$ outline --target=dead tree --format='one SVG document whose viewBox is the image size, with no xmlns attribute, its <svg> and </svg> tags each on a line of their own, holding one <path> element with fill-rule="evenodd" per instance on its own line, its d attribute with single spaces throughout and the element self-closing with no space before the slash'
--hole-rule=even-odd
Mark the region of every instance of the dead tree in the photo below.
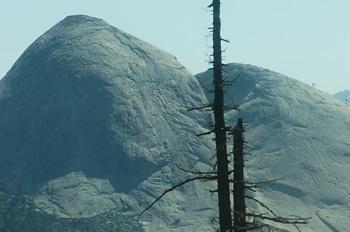
<svg viewBox="0 0 350 232">
<path fill-rule="evenodd" d="M 213 106 L 215 125 L 215 139 L 216 147 L 217 169 L 217 185 L 219 213 L 220 232 L 226 232 L 232 230 L 232 219 L 230 199 L 228 160 L 226 140 L 226 136 L 227 132 L 225 123 L 224 112 L 224 83 L 222 71 L 221 31 L 220 8 L 221 0 L 213 0 L 211 5 L 213 12 L 213 69 L 214 91 L 214 106 Z"/>
<path fill-rule="evenodd" d="M 200 176 L 190 178 L 180 183 L 165 191 L 151 204 L 143 211 L 140 215 L 151 207 L 167 193 L 189 182 L 197 180 L 217 180 L 217 187 L 219 215 L 219 220 L 220 232 L 225 232 L 232 231 L 232 212 L 230 200 L 229 164 L 226 141 L 227 129 L 225 123 L 224 113 L 225 109 L 224 102 L 224 83 L 222 69 L 222 59 L 221 40 L 222 42 L 221 33 L 220 6 L 221 2 L 220 0 L 214 0 L 207 8 L 212 8 L 213 14 L 213 24 L 212 28 L 213 32 L 213 69 L 214 91 L 215 95 L 213 104 L 207 105 L 201 107 L 189 109 L 191 110 L 207 108 L 211 108 L 214 113 L 214 129 L 204 133 L 198 134 L 198 136 L 207 135 L 213 133 L 215 134 L 216 151 L 217 167 L 215 172 L 211 173 L 211 175 L 202 175 L 207 173 L 196 172 L 195 174 Z"/>
<path fill-rule="evenodd" d="M 234 217 L 234 232 L 246 232 L 247 225 L 246 220 L 246 207 L 245 200 L 244 167 L 244 136 L 243 138 L 244 133 L 243 120 L 239 117 L 237 124 L 233 130 L 233 139 L 234 149 L 233 147 L 234 165 L 233 186 L 234 192 L 233 196 L 234 205 L 234 209 L 233 213 Z"/>
<path fill-rule="evenodd" d="M 214 99 L 213 103 L 189 109 L 189 111 L 194 110 L 209 109 L 213 111 L 214 115 L 214 128 L 206 132 L 198 134 L 197 136 L 202 136 L 215 133 L 216 155 L 216 164 L 213 171 L 206 172 L 185 170 L 179 167 L 182 170 L 194 176 L 190 177 L 166 190 L 158 197 L 144 210 L 139 215 L 139 217 L 148 210 L 164 196 L 175 189 L 193 181 L 201 180 L 204 181 L 217 181 L 217 189 L 210 192 L 217 192 L 218 196 L 219 220 L 219 232 L 242 232 L 267 226 L 267 224 L 246 221 L 247 217 L 273 221 L 276 222 L 295 225 L 299 229 L 296 224 L 305 224 L 307 219 L 296 217 L 287 218 L 278 216 L 267 206 L 255 198 L 245 194 L 245 189 L 255 191 L 255 188 L 260 187 L 260 183 L 249 183 L 244 180 L 244 131 L 243 120 L 239 119 L 237 126 L 233 129 L 226 127 L 224 114 L 226 110 L 237 109 L 237 106 L 230 107 L 224 106 L 224 87 L 226 84 L 223 77 L 223 69 L 222 58 L 221 41 L 227 41 L 221 37 L 220 4 L 221 0 L 212 0 L 212 4 L 208 6 L 213 12 L 213 26 L 211 27 L 213 34 L 213 67 Z M 234 169 L 229 171 L 229 162 L 227 150 L 227 134 L 228 130 L 232 132 L 234 136 Z M 268 211 L 268 213 L 256 214 L 248 212 L 245 202 L 246 199 L 254 201 Z M 233 209 L 234 219 L 234 223 L 232 223 L 232 211 L 230 199 L 231 195 L 230 182 L 234 183 L 234 205 Z M 231 173 L 234 173 L 234 178 L 230 179 Z"/>
<path fill-rule="evenodd" d="M 242 232 L 270 226 L 263 221 L 271 221 L 283 224 L 291 224 L 300 232 L 298 225 L 307 223 L 310 218 L 305 218 L 297 216 L 287 217 L 281 216 L 277 214 L 267 205 L 253 196 L 246 194 L 246 190 L 256 193 L 256 189 L 262 187 L 266 184 L 277 180 L 266 181 L 262 182 L 248 182 L 244 177 L 244 158 L 246 143 L 244 137 L 245 128 L 243 123 L 243 119 L 239 118 L 236 125 L 231 132 L 233 136 L 233 154 L 234 166 L 232 171 L 233 173 L 233 179 L 229 180 L 233 183 L 233 194 L 234 204 L 233 211 L 234 219 L 233 232 Z M 264 209 L 266 211 L 258 214 L 253 211 L 248 209 L 246 205 L 246 200 L 252 201 Z M 248 216 L 251 220 L 247 221 Z"/>
</svg>

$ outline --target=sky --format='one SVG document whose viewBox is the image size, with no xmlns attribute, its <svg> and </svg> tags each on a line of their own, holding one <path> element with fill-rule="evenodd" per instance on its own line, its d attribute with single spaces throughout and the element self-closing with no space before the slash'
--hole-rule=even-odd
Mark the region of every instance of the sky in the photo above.
<svg viewBox="0 0 350 232">
<path fill-rule="evenodd" d="M 350 0 L 222 0 L 222 35 L 229 40 L 230 44 L 224 44 L 225 51 L 224 58 L 226 63 L 233 62 L 251 64 L 270 69 L 290 76 L 311 85 L 315 83 L 315 87 L 332 94 L 343 89 L 350 89 L 350 32 L 349 28 L 350 18 Z M 208 29 L 211 23 L 211 13 L 206 7 L 211 0 L 74 0 L 0 0 L 0 78 L 4 76 L 25 49 L 39 36 L 68 15 L 79 14 L 85 14 L 103 19 L 114 26 L 171 53 L 194 74 L 204 71 L 209 68 L 208 56 L 211 52 L 211 39 Z"/>
</svg>

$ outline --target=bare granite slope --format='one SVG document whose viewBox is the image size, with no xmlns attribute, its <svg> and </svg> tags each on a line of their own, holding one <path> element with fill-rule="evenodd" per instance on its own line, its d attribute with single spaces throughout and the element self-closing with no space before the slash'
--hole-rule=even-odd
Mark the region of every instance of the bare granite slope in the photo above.
<svg viewBox="0 0 350 232">
<path fill-rule="evenodd" d="M 0 230 L 11 224 L 11 232 L 17 232 L 24 228 L 29 232 L 37 230 L 44 231 L 87 231 L 126 231 L 130 230 L 161 231 L 214 231 L 217 226 L 214 219 L 217 214 L 215 194 L 207 192 L 215 189 L 215 184 L 196 182 L 172 192 L 147 213 L 137 222 L 134 216 L 166 189 L 187 177 L 184 172 L 175 167 L 209 169 L 210 157 L 215 153 L 211 136 L 199 138 L 194 135 L 205 131 L 212 118 L 207 112 L 187 111 L 191 107 L 197 107 L 212 100 L 211 89 L 212 78 L 210 71 L 196 75 L 201 85 L 173 56 L 107 24 L 102 20 L 86 16 L 68 16 L 35 41 L 23 54 L 0 82 L 0 191 L 8 193 L 0 193 Z M 225 79 L 233 81 L 233 85 L 226 87 L 226 104 L 239 104 L 241 111 L 227 111 L 228 125 L 233 125 L 239 115 L 247 122 L 247 138 L 252 156 L 247 157 L 247 176 L 252 180 L 261 181 L 278 178 L 284 180 L 269 184 L 256 193 L 256 197 L 265 202 L 282 215 L 295 214 L 312 217 L 311 223 L 303 227 L 303 231 L 347 231 L 350 226 L 350 178 L 348 174 L 350 167 L 350 108 L 342 102 L 327 94 L 283 75 L 251 65 L 231 64 L 225 66 Z M 274 225 L 281 229 L 293 231 L 294 227 Z M 259 206 L 249 203 L 255 210 L 260 211 Z"/>
<path fill-rule="evenodd" d="M 250 147 L 249 151 L 252 155 L 247 157 L 247 175 L 251 180 L 260 181 L 282 178 L 283 180 L 269 184 L 256 194 L 257 198 L 265 202 L 282 215 L 298 215 L 312 218 L 309 224 L 302 227 L 302 231 L 348 231 L 350 227 L 350 178 L 348 174 L 350 169 L 350 108 L 334 97 L 307 85 L 281 74 L 250 65 L 236 64 L 227 64 L 224 71 L 226 81 L 233 81 L 232 85 L 226 87 L 226 96 L 225 100 L 227 105 L 233 104 L 240 105 L 240 111 L 230 111 L 226 113 L 228 125 L 234 126 L 237 116 L 243 117 L 247 124 L 246 138 Z M 212 99 L 213 95 L 207 91 L 212 89 L 211 78 L 211 72 L 205 72 L 196 76 L 207 92 L 208 99 Z M 293 231 L 292 226 L 278 226 Z"/>
<path fill-rule="evenodd" d="M 162 191 L 185 177 L 183 172 L 177 169 L 173 164 L 178 164 L 183 167 L 202 166 L 206 167 L 212 150 L 212 142 L 198 138 L 194 134 L 204 131 L 209 115 L 196 112 L 188 112 L 186 108 L 198 106 L 207 100 L 196 79 L 177 61 L 175 57 L 109 25 L 102 20 L 80 15 L 67 17 L 35 41 L 22 55 L 3 79 L 3 88 L 0 97 L 0 180 L 6 191 L 18 194 L 27 194 L 34 200 L 35 206 L 46 213 L 65 218 L 81 218 L 92 217 L 112 210 L 116 210 L 127 215 L 135 215 L 147 206 Z M 185 231 L 190 231 L 194 228 L 210 229 L 210 215 L 214 215 L 216 205 L 207 190 L 209 186 L 197 183 L 176 191 L 146 214 L 140 221 L 148 231 L 170 231 L 178 227 Z"/>
</svg>

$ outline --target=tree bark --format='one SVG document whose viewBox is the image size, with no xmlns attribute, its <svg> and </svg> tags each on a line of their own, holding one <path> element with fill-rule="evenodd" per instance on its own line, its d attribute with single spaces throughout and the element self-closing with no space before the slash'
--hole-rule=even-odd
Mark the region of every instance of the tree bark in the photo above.
<svg viewBox="0 0 350 232">
<path fill-rule="evenodd" d="M 221 37 L 220 5 L 220 0 L 213 0 L 212 4 L 213 10 L 213 55 L 214 59 L 213 66 L 213 70 L 215 90 L 214 106 L 215 130 L 216 151 L 217 161 L 217 169 L 218 173 L 217 177 L 218 193 L 219 218 L 220 232 L 232 231 L 232 220 L 230 200 L 229 175 L 228 166 L 228 161 L 226 141 L 226 129 L 224 115 L 224 94 L 223 87 L 222 64 Z"/>
<path fill-rule="evenodd" d="M 233 147 L 234 161 L 234 232 L 247 232 L 246 214 L 245 194 L 244 173 L 244 155 L 243 151 L 244 147 L 244 136 L 243 119 L 239 118 L 236 126 L 233 131 L 234 149 Z"/>
</svg>

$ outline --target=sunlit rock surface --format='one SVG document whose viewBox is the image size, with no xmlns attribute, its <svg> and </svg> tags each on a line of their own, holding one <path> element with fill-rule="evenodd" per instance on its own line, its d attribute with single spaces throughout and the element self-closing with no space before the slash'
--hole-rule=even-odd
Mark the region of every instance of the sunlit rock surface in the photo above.
<svg viewBox="0 0 350 232">
<path fill-rule="evenodd" d="M 282 216 L 295 215 L 312 218 L 308 225 L 299 227 L 304 231 L 347 231 L 350 227 L 350 114 L 350 108 L 332 96 L 281 74 L 250 65 L 236 64 L 228 64 L 224 69 L 226 82 L 232 84 L 225 87 L 225 105 L 239 105 L 240 111 L 231 110 L 226 113 L 228 126 L 234 126 L 237 116 L 242 117 L 246 123 L 246 139 L 251 149 L 247 149 L 251 155 L 246 157 L 246 176 L 252 181 L 263 181 L 275 179 L 283 179 L 268 184 L 254 195 L 268 205 Z M 207 72 L 196 75 L 210 99 L 214 97 L 207 91 L 212 89 L 211 72 Z M 275 225 L 295 232 L 293 226 Z M 263 207 L 256 206 L 256 210 L 263 210 Z"/>
<path fill-rule="evenodd" d="M 81 218 L 92 217 L 114 210 L 128 216 L 137 214 L 166 189 L 186 177 L 188 173 L 178 170 L 175 165 L 190 169 L 197 166 L 208 169 L 209 159 L 212 155 L 213 147 L 209 139 L 197 138 L 195 134 L 205 131 L 210 115 L 194 111 L 188 112 L 187 108 L 200 106 L 207 100 L 197 80 L 171 55 L 109 25 L 102 20 L 86 16 L 69 16 L 36 40 L 21 56 L 1 82 L 0 109 L 0 181 L 6 192 L 29 195 L 38 209 L 48 214 L 63 218 Z M 216 203 L 212 195 L 206 191 L 212 187 L 199 183 L 194 183 L 173 192 L 143 216 L 139 221 L 147 231 L 184 231 L 205 230 L 213 227 L 210 223 L 210 217 L 216 214 Z"/>
<path fill-rule="evenodd" d="M 207 111 L 187 111 L 192 107 L 198 107 L 211 101 L 212 77 L 209 71 L 198 75 L 199 82 L 171 55 L 109 25 L 102 20 L 86 16 L 70 16 L 53 27 L 29 47 L 0 82 L 0 191 L 8 194 L 0 193 L 0 230 L 11 227 L 11 231 L 80 231 L 214 231 L 217 227 L 217 202 L 214 194 L 207 191 L 216 189 L 215 183 L 195 182 L 172 192 L 138 220 L 135 216 L 166 189 L 190 175 L 175 167 L 188 169 L 209 170 L 213 164 L 214 144 L 211 136 L 198 138 L 195 134 L 205 132 L 213 120 Z M 301 227 L 303 231 L 347 231 L 350 226 L 350 176 L 350 108 L 332 96 L 280 74 L 250 65 L 232 64 L 225 66 L 225 80 L 233 85 L 225 87 L 226 105 L 239 105 L 240 111 L 229 110 L 226 114 L 228 126 L 233 126 L 240 115 L 247 123 L 246 138 L 250 146 L 249 151 L 252 155 L 246 158 L 246 177 L 253 181 L 263 181 L 273 179 L 283 179 L 269 184 L 253 194 L 256 198 L 264 202 L 281 215 L 298 215 L 312 218 L 309 224 Z M 295 231 L 293 226 L 274 224 L 282 230 Z M 256 211 L 263 211 L 260 206 L 248 203 Z"/>
</svg>

